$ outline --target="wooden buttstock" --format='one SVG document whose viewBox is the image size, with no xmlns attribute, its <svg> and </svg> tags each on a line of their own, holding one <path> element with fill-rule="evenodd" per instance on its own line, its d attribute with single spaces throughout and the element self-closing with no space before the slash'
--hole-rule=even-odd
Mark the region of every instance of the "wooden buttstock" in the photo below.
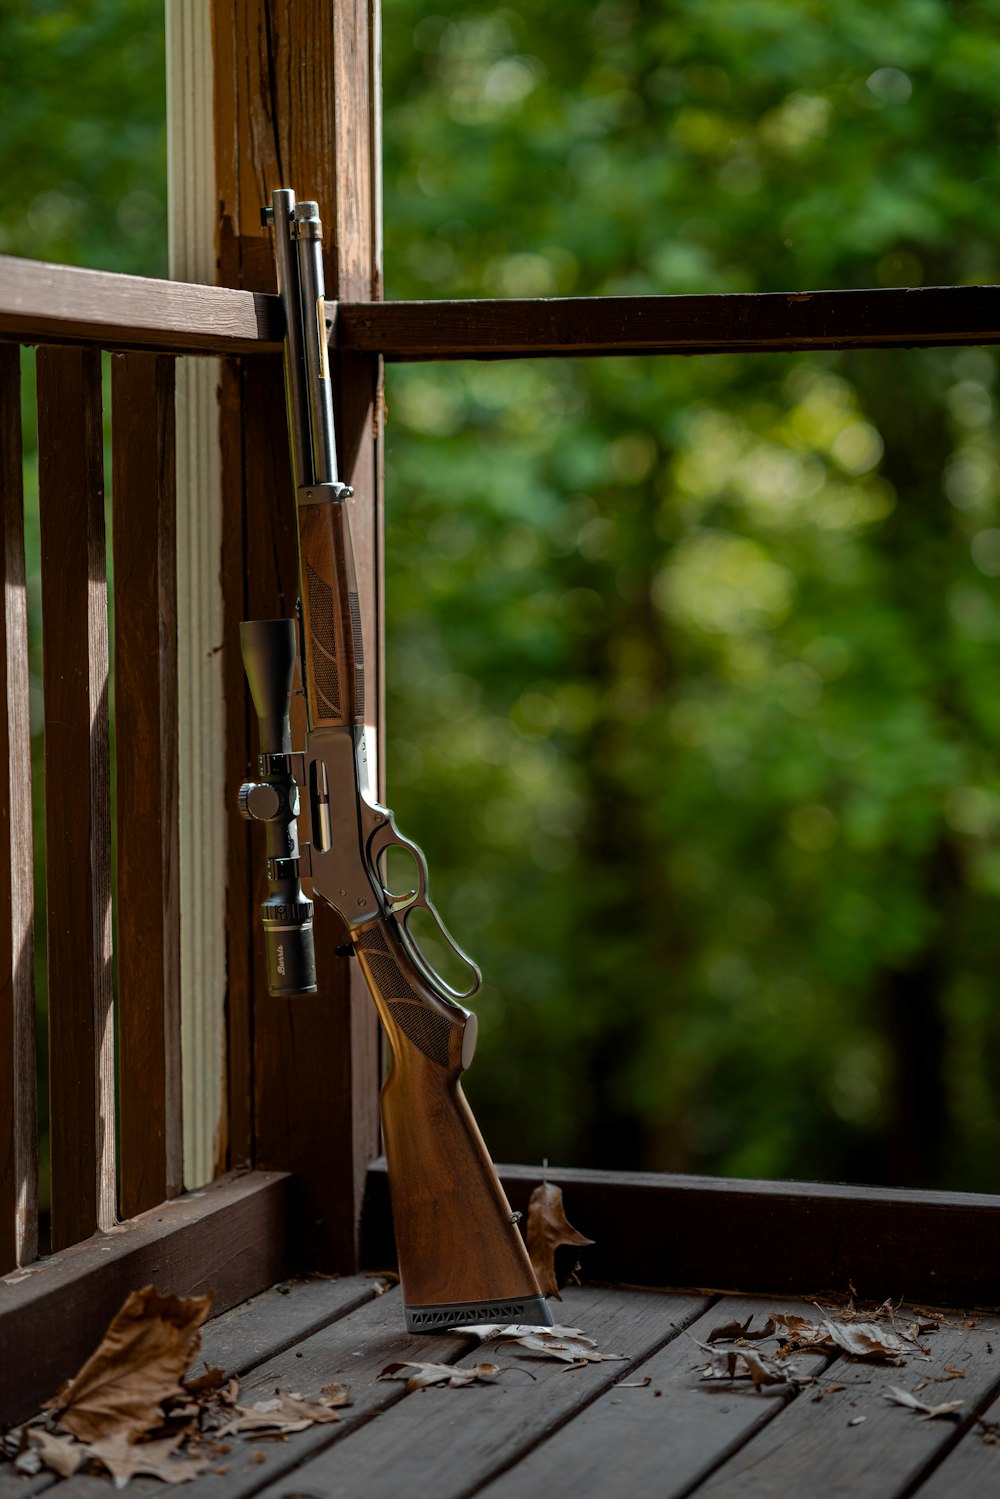
<svg viewBox="0 0 1000 1499">
<path fill-rule="evenodd" d="M 471 1316 L 465 1320 L 541 1321 L 547 1314 L 522 1240 L 485 1145 L 461 1087 L 460 1075 L 471 1056 L 475 1016 L 431 993 L 414 970 L 389 917 L 355 935 L 356 950 L 392 1047 L 393 1065 L 381 1092 L 381 1114 L 401 1280 L 407 1309 L 532 1299 L 523 1316 Z"/>
</svg>

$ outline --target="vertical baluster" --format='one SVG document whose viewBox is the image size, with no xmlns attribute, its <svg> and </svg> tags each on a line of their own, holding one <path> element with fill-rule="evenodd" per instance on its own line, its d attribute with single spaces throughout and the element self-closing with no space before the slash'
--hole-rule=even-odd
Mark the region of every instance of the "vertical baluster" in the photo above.
<svg viewBox="0 0 1000 1499">
<path fill-rule="evenodd" d="M 140 353 L 112 355 L 112 500 L 116 778 L 117 934 L 121 1214 L 128 1218 L 176 1194 L 181 1188 L 180 1006 L 179 989 L 176 547 L 173 359 Z"/>
<path fill-rule="evenodd" d="M 102 434 L 101 361 L 99 350 L 49 347 L 38 351 L 37 369 L 45 723 L 45 780 L 53 1249 L 62 1248 L 114 1223 L 115 1213 L 114 1032 L 112 995 L 107 606 Z"/>
<path fill-rule="evenodd" d="M 0 1273 L 34 1258 L 37 1251 L 37 1166 L 33 958 L 34 949 L 31 772 L 27 619 L 24 557 L 19 347 L 0 346 L 0 565 L 4 586 L 4 603 L 0 616 L 0 774 L 3 778 L 0 807 L 3 842 L 0 846 Z"/>
</svg>

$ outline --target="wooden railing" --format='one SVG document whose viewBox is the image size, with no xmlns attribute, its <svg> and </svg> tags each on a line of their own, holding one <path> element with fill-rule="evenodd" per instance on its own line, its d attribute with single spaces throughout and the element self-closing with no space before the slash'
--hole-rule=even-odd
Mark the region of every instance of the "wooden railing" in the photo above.
<svg viewBox="0 0 1000 1499">
<path fill-rule="evenodd" d="M 114 674 L 108 622 L 101 355 L 99 347 L 45 346 L 36 356 L 44 726 L 45 889 L 50 1078 L 51 1244 L 57 1250 L 170 1197 L 180 1188 L 176 755 L 176 611 L 174 587 L 173 359 L 148 353 L 114 353 L 111 364 Z M 9 343 L 0 348 L 5 590 L 4 643 L 7 738 L 3 870 L 0 1096 L 4 1102 L 0 1157 L 0 1271 L 33 1258 L 37 1244 L 34 1067 L 32 788 L 20 439 L 20 351 Z M 117 939 L 112 953 L 111 695 L 114 691 L 116 911 Z M 115 1082 L 116 1023 L 121 1070 Z"/>
<path fill-rule="evenodd" d="M 177 711 L 173 391 L 175 355 L 275 354 L 281 341 L 281 310 L 275 296 L 2 259 L 0 263 L 0 338 L 36 344 L 45 737 L 44 783 L 51 1101 L 52 1246 L 60 1249 L 178 1192 L 181 1176 L 176 719 Z M 1000 342 L 1000 290 L 989 286 L 919 290 L 490 302 L 341 304 L 332 335 L 338 351 L 416 360 L 918 346 Z M 0 1141 L 12 1141 L 0 1154 L 0 1270 L 33 1257 L 36 1244 L 32 824 L 18 349 L 0 344 L 0 427 L 2 431 L 5 741 L 0 748 L 8 771 L 0 862 Z M 100 349 L 111 349 L 113 653 L 108 650 Z M 115 700 L 117 943 L 112 954 L 109 693 Z M 115 1025 L 120 1069 L 115 1087 Z"/>
</svg>

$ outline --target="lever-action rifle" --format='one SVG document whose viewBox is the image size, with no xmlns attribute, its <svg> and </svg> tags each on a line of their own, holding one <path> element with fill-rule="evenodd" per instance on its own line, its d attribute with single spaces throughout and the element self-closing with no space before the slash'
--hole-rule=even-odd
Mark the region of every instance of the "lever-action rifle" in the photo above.
<svg viewBox="0 0 1000 1499">
<path fill-rule="evenodd" d="M 240 787 L 241 812 L 266 825 L 269 896 L 262 908 L 270 994 L 278 996 L 316 992 L 311 901 L 302 893 L 300 874 L 312 874 L 313 892 L 339 912 L 391 1045 L 392 1066 L 381 1092 L 380 1107 L 408 1331 L 442 1330 L 457 1323 L 506 1321 L 551 1326 L 519 1230 L 459 1082 L 473 1055 L 477 1018 L 462 1004 L 479 988 L 480 972 L 449 935 L 427 894 L 427 865 L 419 847 L 401 835 L 374 792 L 376 758 L 373 727 L 366 723 L 361 621 L 347 503 L 352 491 L 338 480 L 325 314 L 320 222 L 317 206 L 282 188 L 262 215 L 274 228 L 279 289 L 286 320 L 285 371 L 293 476 L 297 497 L 300 590 L 298 628 L 294 619 L 242 623 L 241 648 L 259 724 L 259 779 Z M 419 947 L 411 924 L 415 913 L 424 911 L 471 974 L 467 990 L 457 991 L 438 974 Z M 297 635 L 308 727 L 305 753 L 292 753 L 289 718 Z M 389 889 L 388 854 L 403 849 L 414 865 L 416 889 L 398 896 Z M 297 841 L 300 789 L 308 803 L 312 845 Z"/>
</svg>

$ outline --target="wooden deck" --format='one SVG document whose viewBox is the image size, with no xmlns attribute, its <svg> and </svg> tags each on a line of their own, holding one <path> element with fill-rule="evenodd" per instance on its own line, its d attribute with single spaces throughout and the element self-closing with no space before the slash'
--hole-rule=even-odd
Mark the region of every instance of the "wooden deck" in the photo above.
<svg viewBox="0 0 1000 1499">
<path fill-rule="evenodd" d="M 793 1359 L 799 1373 L 819 1376 L 801 1389 L 756 1394 L 747 1382 L 703 1382 L 707 1356 L 694 1345 L 723 1323 L 777 1311 L 819 1318 L 815 1306 L 786 1296 L 740 1297 L 591 1286 L 567 1289 L 558 1317 L 627 1359 L 571 1369 L 556 1362 L 521 1358 L 513 1345 L 482 1352 L 505 1370 L 495 1384 L 405 1392 L 402 1383 L 377 1381 L 386 1364 L 398 1361 L 477 1362 L 478 1340 L 465 1334 L 411 1339 L 403 1333 L 399 1289 L 375 1294 L 384 1282 L 360 1277 L 296 1281 L 270 1290 L 215 1319 L 205 1330 L 203 1357 L 242 1377 L 241 1401 L 262 1400 L 278 1388 L 313 1395 L 333 1380 L 350 1384 L 352 1404 L 338 1424 L 317 1426 L 279 1441 L 239 1436 L 219 1468 L 177 1491 L 189 1499 L 325 1499 L 333 1495 L 361 1499 L 454 1499 L 475 1494 L 494 1499 L 632 1494 L 659 1496 L 766 1496 L 952 1499 L 1000 1493 L 1000 1444 L 984 1442 L 979 1418 L 1000 1420 L 1000 1318 L 953 1312 L 923 1339 L 930 1358 L 909 1357 L 903 1366 L 803 1353 Z M 109 1478 L 21 1478 L 0 1464 L 0 1499 L 46 1492 L 54 1499 L 99 1499 L 114 1492 Z M 962 1399 L 957 1416 L 927 1420 L 883 1397 L 894 1384 L 931 1403 Z M 133 1480 L 126 1492 L 138 1499 L 165 1492 L 157 1480 Z"/>
</svg>

